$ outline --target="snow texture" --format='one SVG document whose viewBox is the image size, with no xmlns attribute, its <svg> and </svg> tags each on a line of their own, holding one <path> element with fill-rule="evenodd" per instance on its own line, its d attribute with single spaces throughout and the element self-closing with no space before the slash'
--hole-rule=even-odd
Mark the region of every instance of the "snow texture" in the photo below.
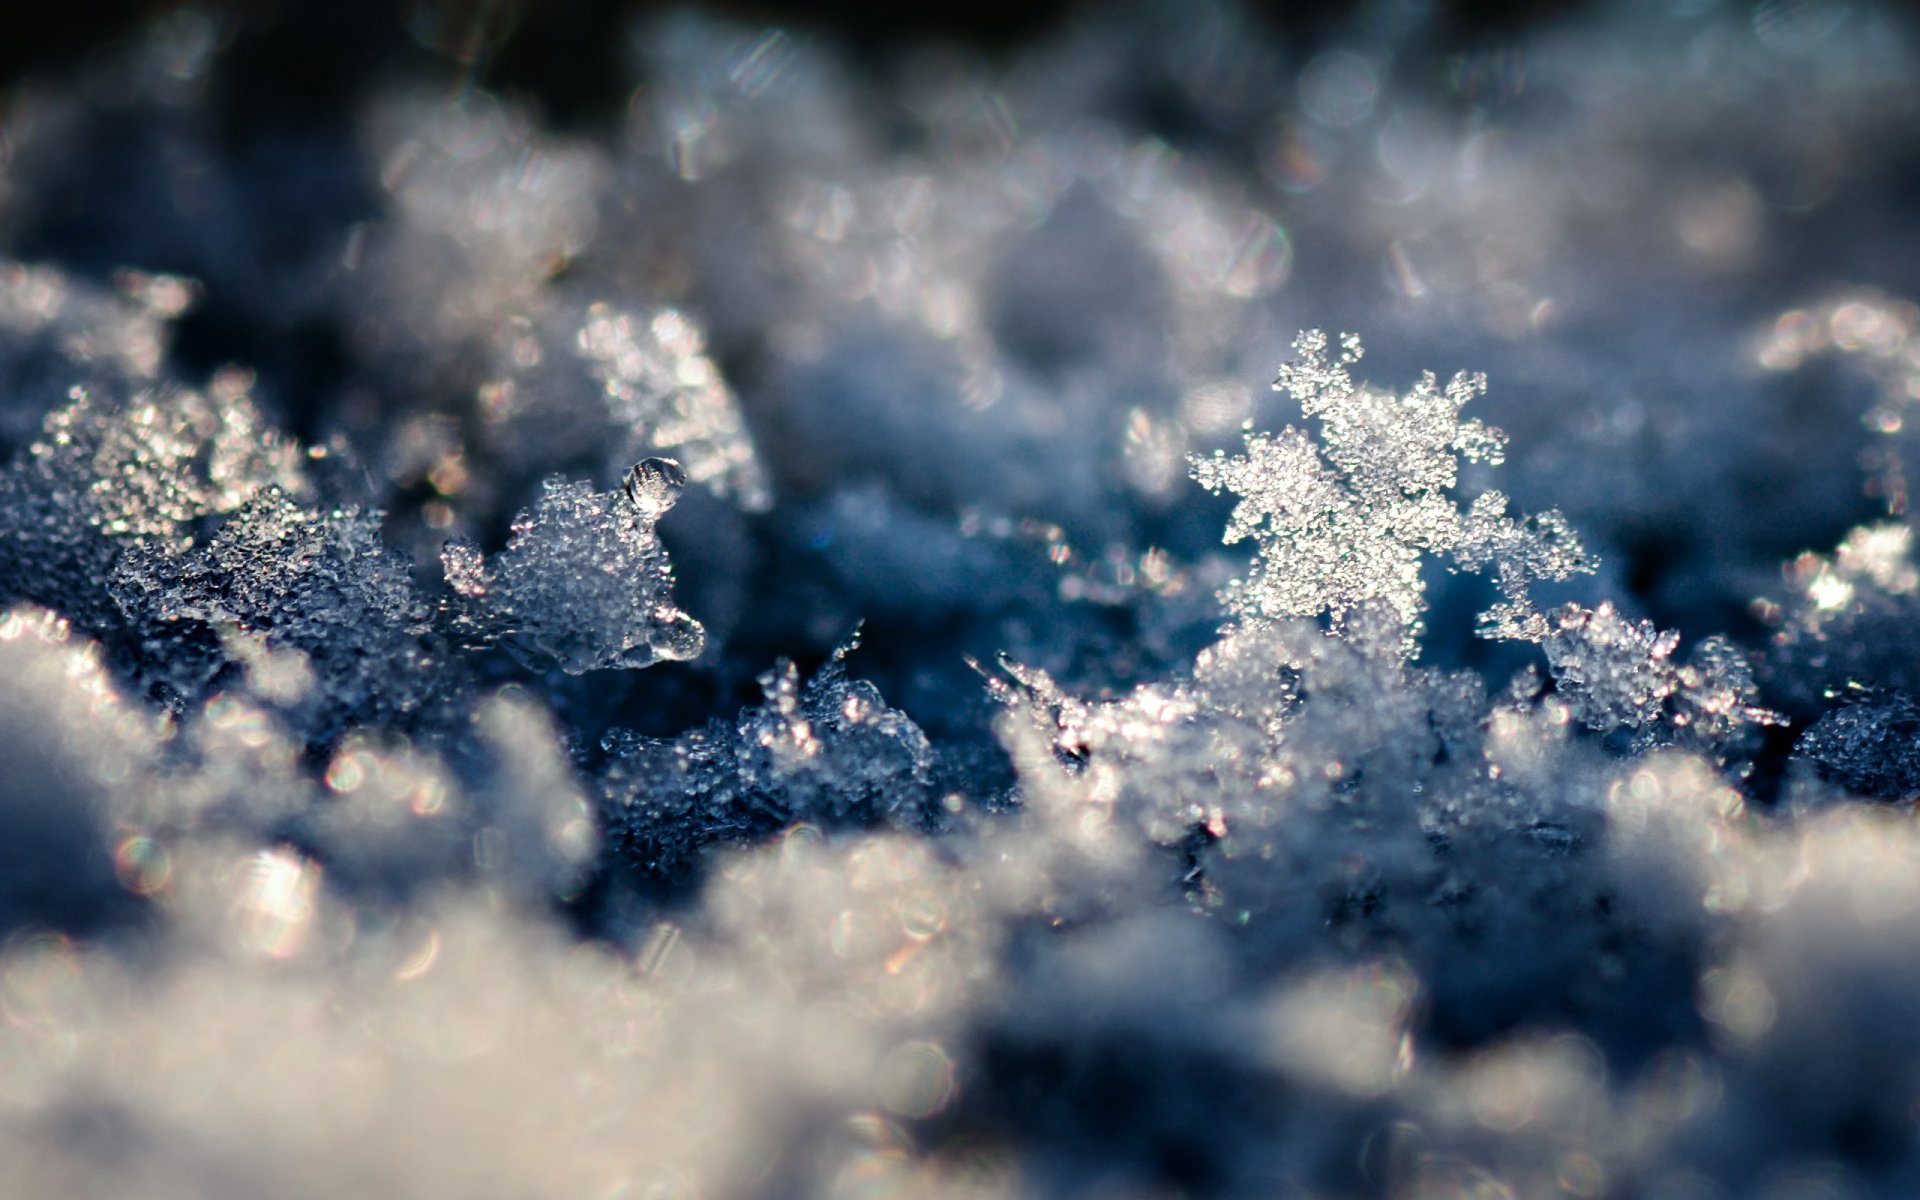
<svg viewBox="0 0 1920 1200">
<path fill-rule="evenodd" d="M 526 655 L 548 658 L 570 674 L 613 667 L 641 668 L 658 661 L 696 658 L 705 643 L 705 631 L 698 621 L 674 607 L 670 595 L 672 573 L 654 526 L 677 501 L 688 480 L 677 462 L 650 457 L 632 467 L 619 493 L 597 493 L 587 484 L 548 478 L 533 510 L 516 516 L 506 550 L 488 561 L 471 541 L 450 541 L 441 559 L 452 594 L 452 627 L 477 641 L 503 640 Z"/>
<path fill-rule="evenodd" d="M 1909 493 L 1920 379 L 1913 185 L 1920 155 L 1920 40 L 1906 11 L 1867 4 L 1597 5 L 1470 36 L 1421 4 L 1280 23 L 1229 4 L 1137 0 L 989 53 L 653 10 L 611 19 L 557 81 L 540 75 L 536 7 L 424 5 L 390 25 L 329 6 L 163 6 L 136 29 L 8 85 L 0 119 L 0 1196 L 1259 1197 L 1875 1198 L 1920 1195 L 1920 582 Z"/>
</svg>

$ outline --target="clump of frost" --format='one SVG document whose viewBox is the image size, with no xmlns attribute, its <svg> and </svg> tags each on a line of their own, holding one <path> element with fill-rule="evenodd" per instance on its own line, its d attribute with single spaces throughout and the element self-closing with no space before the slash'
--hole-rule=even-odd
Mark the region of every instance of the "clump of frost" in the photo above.
<svg viewBox="0 0 1920 1200">
<path fill-rule="evenodd" d="M 414 587 L 409 562 L 382 542 L 380 514 L 350 506 L 321 510 L 311 509 L 273 485 L 257 493 L 204 541 L 185 551 L 139 546 L 123 556 L 109 580 L 112 597 L 143 636 L 157 665 L 189 660 L 212 639 L 222 645 L 221 657 L 247 666 L 259 693 L 281 704 L 313 743 L 326 743 L 352 724 L 369 723 L 405 727 L 427 717 L 457 674 L 431 634 L 431 607 Z M 191 697 L 198 689 L 189 681 L 178 689 Z"/>
<path fill-rule="evenodd" d="M 924 733 L 906 714 L 888 706 L 873 684 L 846 676 L 845 658 L 858 644 L 858 634 L 841 644 L 827 663 L 804 683 L 796 666 L 785 659 L 759 677 L 764 703 L 742 710 L 733 722 L 717 720 L 674 739 L 651 739 L 616 730 L 605 742 L 610 759 L 601 779 L 602 809 L 609 832 L 627 860 L 648 874 L 670 874 L 709 842 L 735 842 L 803 822 L 826 828 L 921 827 L 934 817 L 934 754 Z"/>
<path fill-rule="evenodd" d="M 191 545 L 199 519 L 234 512 L 261 489 L 273 487 L 298 496 L 308 491 L 299 447 L 270 427 L 249 394 L 246 372 L 220 372 L 205 392 L 169 384 L 131 388 L 121 383 L 76 388 L 66 404 L 48 413 L 28 450 L 0 473 L 0 504 L 10 515 L 9 537 L 0 542 L 0 593 L 58 606 L 97 629 L 116 616 L 100 585 L 126 550 L 168 556 Z"/>
<path fill-rule="evenodd" d="M 1905 523 L 1886 522 L 1854 528 L 1831 554 L 1802 553 L 1786 566 L 1785 574 L 1790 593 L 1784 604 L 1763 603 L 1760 610 L 1778 626 L 1767 649 L 1765 679 L 1797 711 L 1811 715 L 1824 710 L 1832 698 L 1856 687 L 1889 688 L 1912 693 L 1920 690 L 1920 657 L 1911 649 L 1910 630 L 1920 615 L 1920 570 L 1913 558 L 1913 530 Z"/>
<path fill-rule="evenodd" d="M 1920 310 L 1911 302 L 1872 290 L 1853 290 L 1818 304 L 1783 311 L 1759 338 L 1754 357 L 1763 368 L 1777 372 L 1798 371 L 1821 357 L 1840 356 L 1868 376 L 1875 393 L 1860 421 L 1877 438 L 1858 457 L 1866 473 L 1865 490 L 1891 518 L 1853 527 L 1830 555 L 1804 551 L 1785 567 L 1789 595 L 1783 603 L 1756 599 L 1754 612 L 1776 628 L 1763 667 L 1763 679 L 1799 716 L 1813 716 L 1839 695 L 1863 696 L 1920 690 L 1920 666 L 1905 632 L 1914 619 L 1920 572 L 1914 561 L 1909 509 L 1908 471 L 1916 403 L 1920 403 Z M 1839 711 L 1829 714 L 1835 722 L 1850 726 L 1864 718 Z M 1857 781 L 1863 778 L 1856 770 L 1841 773 Z"/>
<path fill-rule="evenodd" d="M 1841 704 L 1825 713 L 1801 734 L 1794 747 L 1795 758 L 1811 766 L 1819 776 L 1858 796 L 1906 802 L 1920 796 L 1920 706 L 1907 693 L 1858 686 L 1844 695 Z"/>
<path fill-rule="evenodd" d="M 534 662 L 551 661 L 573 675 L 602 668 L 639 668 L 664 660 L 685 660 L 697 657 L 706 643 L 703 626 L 672 603 L 672 569 L 654 525 L 676 503 L 687 476 L 672 459 L 648 458 L 631 468 L 621 491 L 600 493 L 587 483 L 548 478 L 534 509 L 517 515 L 507 548 L 488 560 L 471 541 L 449 541 L 441 558 L 452 593 L 451 626 L 473 645 L 499 642 Z"/>
<path fill-rule="evenodd" d="M 1760 706 L 1752 668 L 1744 655 L 1724 637 L 1703 639 L 1682 663 L 1672 659 L 1681 637 L 1678 631 L 1658 631 L 1650 620 L 1628 621 L 1605 601 L 1591 610 L 1570 604 L 1552 613 L 1549 631 L 1541 641 L 1560 695 L 1569 705 L 1573 716 L 1591 729 L 1602 732 L 1629 729 L 1634 750 L 1642 751 L 1679 737 L 1714 751 L 1729 749 L 1741 733 L 1751 726 L 1782 723 L 1783 718 Z"/>
<path fill-rule="evenodd" d="M 1329 355 L 1326 334 L 1310 330 L 1295 342 L 1296 361 L 1283 366 L 1274 388 L 1290 393 L 1321 427 L 1319 441 L 1291 426 L 1277 436 L 1248 432 L 1244 456 L 1195 458 L 1191 472 L 1203 487 L 1240 496 L 1225 534 L 1228 544 L 1252 538 L 1259 544 L 1252 572 L 1222 591 L 1221 602 L 1247 621 L 1327 614 L 1338 631 L 1358 604 L 1382 601 L 1403 623 L 1405 651 L 1416 648 L 1425 602 L 1421 569 L 1427 554 L 1444 555 L 1469 568 L 1493 565 L 1503 600 L 1484 617 L 1486 635 L 1538 641 L 1546 627 L 1527 599 L 1527 586 L 1537 579 L 1560 580 L 1593 568 L 1570 528 L 1556 511 L 1518 521 L 1506 516 L 1506 497 L 1489 489 L 1464 514 L 1449 493 L 1457 483 L 1461 460 L 1498 464 L 1503 458 L 1505 435 L 1477 421 L 1460 419 L 1460 409 L 1487 386 L 1483 375 L 1456 374 L 1443 390 L 1430 372 L 1403 396 L 1355 382 L 1348 369 L 1364 352 L 1357 336 L 1344 334 L 1338 358 Z"/>
<path fill-rule="evenodd" d="M 306 491 L 300 446 L 270 427 L 249 394 L 250 374 L 234 369 L 215 376 L 206 392 L 171 386 L 100 398 L 77 389 L 70 403 L 48 417 L 29 452 L 45 472 L 75 484 L 85 479 L 90 510 L 87 519 L 108 535 L 129 543 L 174 548 L 184 540 L 190 523 L 199 517 L 232 512 L 254 493 L 271 485 L 293 494 Z"/>
</svg>

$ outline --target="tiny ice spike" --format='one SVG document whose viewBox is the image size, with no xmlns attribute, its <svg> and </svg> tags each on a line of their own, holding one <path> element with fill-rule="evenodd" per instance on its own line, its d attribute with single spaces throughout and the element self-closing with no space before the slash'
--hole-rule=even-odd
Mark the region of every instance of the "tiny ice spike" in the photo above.
<svg viewBox="0 0 1920 1200">
<path fill-rule="evenodd" d="M 705 628 L 672 603 L 672 567 L 654 529 L 658 520 L 674 505 L 687 479 L 675 460 L 650 457 L 633 468 L 620 492 L 596 492 L 590 484 L 551 477 L 531 514 L 523 510 L 514 521 L 507 549 L 487 561 L 470 541 L 449 542 L 441 560 L 453 595 L 449 607 L 454 631 L 476 646 L 499 642 L 523 657 L 551 661 L 572 675 L 610 667 L 639 668 L 664 660 L 694 659 L 705 646 Z"/>
<path fill-rule="evenodd" d="M 1458 416 L 1463 406 L 1486 388 L 1484 375 L 1457 373 L 1443 389 L 1430 371 L 1403 397 L 1353 381 L 1348 369 L 1364 352 L 1357 335 L 1342 335 L 1339 357 L 1330 356 L 1326 334 L 1308 330 L 1295 341 L 1296 361 L 1282 366 L 1274 386 L 1299 400 L 1304 415 L 1321 420 L 1320 441 L 1291 426 L 1276 435 L 1248 432 L 1245 456 L 1193 457 L 1190 473 L 1204 487 L 1241 496 L 1224 535 L 1228 544 L 1253 537 L 1260 545 L 1251 574 L 1222 590 L 1221 601 L 1236 616 L 1251 623 L 1327 613 L 1337 633 L 1359 604 L 1382 601 L 1403 623 L 1403 652 L 1415 651 L 1425 604 L 1421 567 L 1425 554 L 1446 554 L 1468 570 L 1493 566 L 1503 600 L 1480 622 L 1483 636 L 1539 641 L 1546 627 L 1526 596 L 1534 579 L 1560 580 L 1593 567 L 1572 530 L 1557 510 L 1517 521 L 1506 515 L 1506 497 L 1488 490 L 1463 514 L 1449 492 L 1458 482 L 1459 459 L 1499 464 L 1506 439 L 1498 429 Z"/>
</svg>

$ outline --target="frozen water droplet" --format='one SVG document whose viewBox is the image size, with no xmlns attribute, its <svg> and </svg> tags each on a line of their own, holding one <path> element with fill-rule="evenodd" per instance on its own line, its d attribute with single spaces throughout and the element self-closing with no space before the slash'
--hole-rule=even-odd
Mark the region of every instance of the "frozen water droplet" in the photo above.
<svg viewBox="0 0 1920 1200">
<path fill-rule="evenodd" d="M 643 460 L 628 473 L 625 483 L 625 493 L 628 499 L 644 517 L 656 520 L 674 505 L 687 483 L 686 475 L 678 462 L 670 458 L 650 457 Z"/>
<path fill-rule="evenodd" d="M 702 624 L 684 612 L 673 610 L 657 614 L 657 622 L 647 630 L 647 643 L 659 658 L 674 661 L 686 661 L 697 657 L 705 647 L 706 634 Z"/>
</svg>

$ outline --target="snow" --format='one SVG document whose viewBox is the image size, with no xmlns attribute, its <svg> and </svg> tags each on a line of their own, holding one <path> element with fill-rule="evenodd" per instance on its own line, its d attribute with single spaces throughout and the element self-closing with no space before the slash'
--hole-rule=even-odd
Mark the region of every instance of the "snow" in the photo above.
<svg viewBox="0 0 1920 1200">
<path fill-rule="evenodd" d="M 1920 590 L 1907 488 L 1920 370 L 1912 200 L 1920 51 L 1905 13 L 1869 6 L 1595 6 L 1464 42 L 1419 5 L 1282 30 L 1233 6 L 1141 0 L 990 53 L 918 41 L 855 52 L 828 34 L 685 13 L 633 17 L 615 40 L 617 87 L 585 117 L 429 49 L 450 33 L 418 23 L 335 69 L 324 105 L 277 107 L 259 17 L 187 6 L 74 65 L 45 64 L 0 109 L 0 1195 L 1883 1197 L 1920 1189 L 1920 922 Z"/>
</svg>

